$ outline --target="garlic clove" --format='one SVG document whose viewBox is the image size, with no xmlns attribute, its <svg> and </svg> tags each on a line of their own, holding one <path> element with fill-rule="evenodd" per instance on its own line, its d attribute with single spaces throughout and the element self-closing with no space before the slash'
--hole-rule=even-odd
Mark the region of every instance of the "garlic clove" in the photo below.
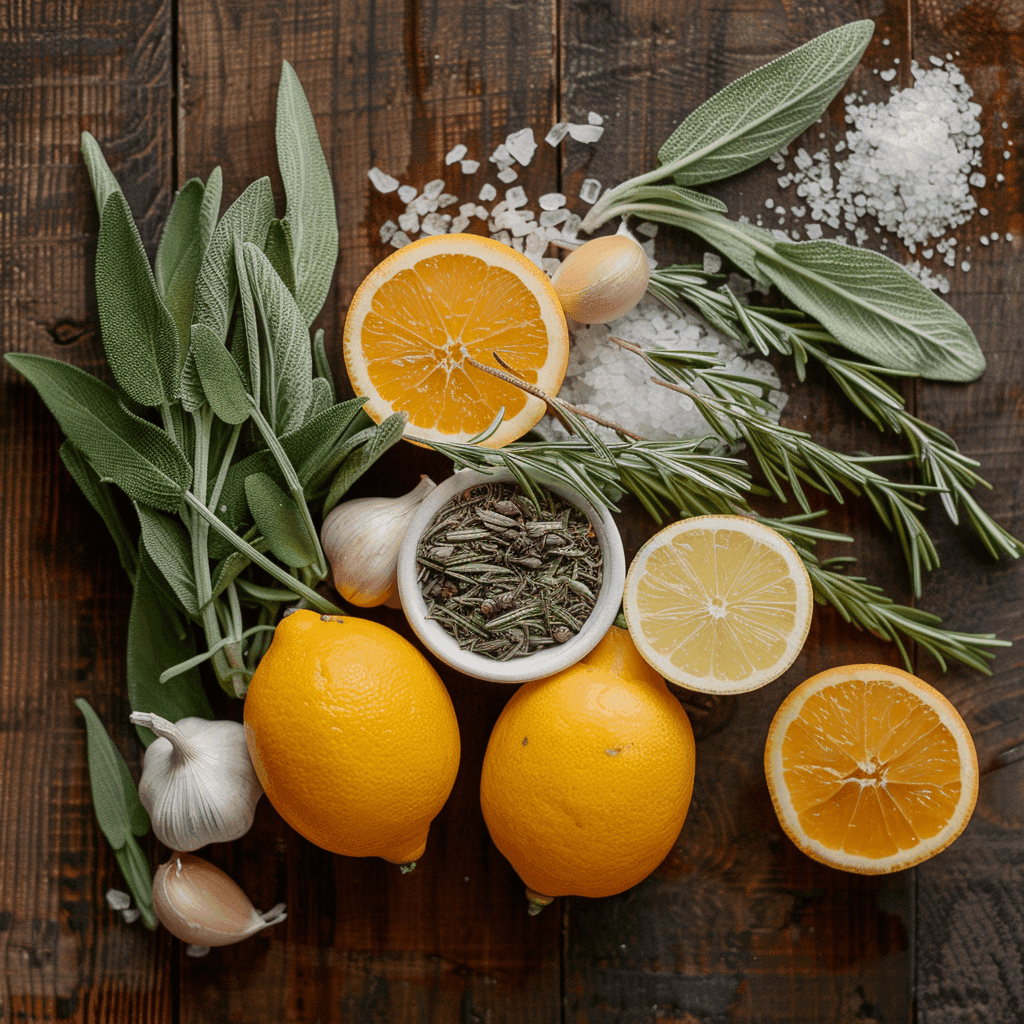
<svg viewBox="0 0 1024 1024">
<path fill-rule="evenodd" d="M 397 568 L 399 549 L 406 530 L 420 503 L 435 486 L 428 477 L 422 476 L 419 485 L 400 498 L 371 498 L 355 499 L 339 504 L 326 517 L 321 529 L 321 542 L 332 569 L 335 587 L 346 602 L 361 607 L 371 607 L 383 604 L 397 596 Z"/>
<path fill-rule="evenodd" d="M 238 942 L 285 919 L 285 904 L 279 904 L 266 913 L 257 911 L 243 891 L 226 873 L 211 863 L 192 854 L 175 852 L 169 861 L 159 866 L 154 874 L 153 898 L 156 915 L 168 931 L 183 942 L 199 947 L 225 946 Z"/>
<path fill-rule="evenodd" d="M 628 235 L 617 234 L 588 241 L 570 254 L 553 274 L 551 282 L 567 315 L 584 324 L 607 323 L 619 318 L 636 306 L 646 291 L 650 275 L 650 263 L 641 245 Z"/>
<path fill-rule="evenodd" d="M 129 717 L 133 724 L 151 729 L 159 737 L 147 748 L 139 790 L 140 800 L 149 814 L 157 839 L 172 849 L 186 852 L 199 849 L 211 843 L 232 841 L 248 832 L 254 820 L 255 810 L 263 791 L 250 759 L 242 723 L 230 721 L 212 721 L 192 716 L 173 723 L 155 714 L 135 712 Z"/>
</svg>

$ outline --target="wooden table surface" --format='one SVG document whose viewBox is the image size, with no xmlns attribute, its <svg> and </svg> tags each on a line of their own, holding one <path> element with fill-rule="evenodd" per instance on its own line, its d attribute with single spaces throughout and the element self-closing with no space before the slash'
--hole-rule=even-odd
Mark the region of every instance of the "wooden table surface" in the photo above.
<svg viewBox="0 0 1024 1024">
<path fill-rule="evenodd" d="M 696 782 L 690 814 L 672 854 L 647 881 L 614 899 L 561 899 L 536 919 L 527 916 L 520 882 L 488 839 L 477 797 L 486 737 L 512 690 L 445 674 L 463 734 L 461 773 L 417 870 L 406 877 L 385 862 L 335 857 L 298 838 L 264 800 L 245 839 L 207 851 L 264 907 L 286 900 L 288 921 L 253 939 L 194 961 L 166 934 L 128 925 L 103 902 L 106 890 L 124 885 L 92 815 L 78 695 L 93 703 L 138 777 L 141 750 L 129 725 L 123 665 L 130 590 L 105 531 L 58 461 L 59 429 L 32 389 L 5 365 L 2 406 L 3 594 L 0 663 L 0 1021 L 223 1022 L 714 1024 L 730 1021 L 995 1024 L 1024 1021 L 1024 761 L 1007 752 L 1024 740 L 1022 645 L 999 653 L 990 679 L 955 665 L 945 675 L 922 653 L 916 669 L 954 702 L 972 729 L 983 773 L 977 811 L 961 839 L 922 867 L 883 878 L 841 874 L 808 860 L 784 837 L 770 805 L 761 759 L 769 721 L 785 694 L 806 676 L 840 662 L 900 662 L 894 649 L 819 609 L 798 663 L 773 685 L 733 699 L 681 694 L 698 733 Z M 1024 536 L 1024 233 L 1020 160 L 1003 161 L 1003 148 L 1024 145 L 1024 11 L 1017 0 L 843 0 L 813 5 L 780 0 L 301 0 L 54 0 L 8 3 L 0 13 L 0 309 L 3 349 L 51 355 L 104 374 L 92 277 L 98 222 L 78 144 L 82 129 L 95 134 L 122 184 L 151 253 L 177 187 L 221 164 L 226 200 L 266 173 L 284 209 L 273 145 L 274 96 L 283 58 L 293 63 L 306 89 L 334 178 L 342 241 L 338 277 L 320 318 L 337 371 L 346 305 L 363 275 L 387 253 L 376 230 L 401 204 L 372 190 L 365 171 L 375 164 L 412 184 L 452 175 L 442 158 L 458 142 L 484 160 L 509 131 L 603 113 L 607 130 L 599 145 L 542 146 L 519 179 L 531 196 L 560 189 L 574 196 L 586 175 L 610 185 L 651 166 L 658 146 L 683 116 L 728 81 L 842 22 L 871 16 L 878 31 L 851 84 L 883 100 L 888 89 L 871 70 L 901 59 L 896 84 L 908 85 L 910 61 L 953 52 L 983 108 L 984 173 L 1008 180 L 983 192 L 990 213 L 958 230 L 974 269 L 952 272 L 949 300 L 973 326 L 989 363 L 983 379 L 968 386 L 906 385 L 913 409 L 954 436 L 995 487 L 982 500 L 1001 525 Z M 1024 640 L 1024 564 L 994 562 L 933 503 L 927 516 L 943 565 L 927 577 L 922 604 L 953 628 Z M 782 368 L 792 394 L 783 419 L 844 450 L 900 451 L 898 443 L 868 430 L 820 375 L 800 388 Z M 905 603 L 911 596 L 896 544 L 855 499 L 831 511 L 827 525 L 856 533 L 860 569 Z M 710 187 L 737 214 L 755 215 L 779 190 L 770 164 Z M 397 494 L 415 479 L 423 453 L 401 445 L 359 491 Z M 620 517 L 630 555 L 653 528 L 636 510 Z M 839 99 L 821 127 L 833 143 L 845 132 Z M 985 231 L 1012 232 L 1014 241 L 977 245 Z M 661 252 L 700 255 L 679 238 Z M 167 853 L 148 837 L 152 865 Z"/>
</svg>

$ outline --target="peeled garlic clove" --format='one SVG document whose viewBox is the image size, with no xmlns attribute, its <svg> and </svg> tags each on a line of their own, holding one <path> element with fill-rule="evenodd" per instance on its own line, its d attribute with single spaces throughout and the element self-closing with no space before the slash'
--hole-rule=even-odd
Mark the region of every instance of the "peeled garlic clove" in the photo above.
<svg viewBox="0 0 1024 1024">
<path fill-rule="evenodd" d="M 572 252 L 561 264 L 552 277 L 552 284 L 567 315 L 584 324 L 606 323 L 619 318 L 636 306 L 645 293 L 650 275 L 650 265 L 646 254 L 638 243 L 628 235 L 619 234 L 591 240 Z"/>
<path fill-rule="evenodd" d="M 213 721 L 191 716 L 174 723 L 154 714 L 135 712 L 129 717 L 133 724 L 151 729 L 158 737 L 146 751 L 139 789 L 140 800 L 149 814 L 155 835 L 164 845 L 178 851 L 194 851 L 211 843 L 231 841 L 242 836 L 251 828 L 257 804 L 263 792 L 250 759 L 242 724 L 231 721 Z"/>
<path fill-rule="evenodd" d="M 413 490 L 399 498 L 371 498 L 355 499 L 339 504 L 326 517 L 321 529 L 321 541 L 326 556 L 331 565 L 336 589 L 348 603 L 361 607 L 371 607 L 385 603 L 397 593 L 397 565 L 400 546 L 408 525 L 421 502 L 436 485 L 424 475 Z"/>
<path fill-rule="evenodd" d="M 279 904 L 266 913 L 257 911 L 243 891 L 225 872 L 209 862 L 192 854 L 174 853 L 169 861 L 156 869 L 153 884 L 153 900 L 157 917 L 170 933 L 184 942 L 197 947 L 229 946 L 285 919 L 285 904 Z"/>
</svg>

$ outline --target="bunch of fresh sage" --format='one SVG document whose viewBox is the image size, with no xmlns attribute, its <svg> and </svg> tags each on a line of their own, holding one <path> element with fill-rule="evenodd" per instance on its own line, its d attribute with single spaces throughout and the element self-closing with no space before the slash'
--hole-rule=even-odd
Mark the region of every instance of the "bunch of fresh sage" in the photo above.
<svg viewBox="0 0 1024 1024">
<path fill-rule="evenodd" d="M 349 487 L 402 433 L 404 419 L 397 414 L 376 427 L 361 409 L 364 399 L 337 402 L 321 330 L 309 332 L 330 288 L 338 254 L 338 232 L 332 183 L 310 109 L 295 72 L 285 62 L 277 98 L 276 139 L 287 210 L 278 220 L 269 177 L 248 186 L 220 218 L 221 172 L 188 181 L 175 198 L 151 267 L 126 199 L 91 134 L 83 133 L 82 146 L 100 214 L 95 289 L 103 344 L 113 386 L 67 363 L 32 354 L 7 354 L 7 360 L 33 384 L 67 436 L 60 452 L 63 462 L 109 530 L 133 589 L 127 644 L 127 685 L 130 707 L 175 721 L 188 716 L 213 717 L 197 668 L 208 660 L 222 689 L 242 698 L 284 606 L 296 603 L 330 613 L 340 610 L 313 588 L 328 574 L 315 520 L 327 514 Z M 130 777 L 92 711 L 82 706 L 89 728 L 89 757 L 95 810 L 141 908 L 149 908 L 148 870 L 133 838 L 149 828 Z M 146 745 L 155 737 L 147 729 L 138 729 Z"/>
</svg>

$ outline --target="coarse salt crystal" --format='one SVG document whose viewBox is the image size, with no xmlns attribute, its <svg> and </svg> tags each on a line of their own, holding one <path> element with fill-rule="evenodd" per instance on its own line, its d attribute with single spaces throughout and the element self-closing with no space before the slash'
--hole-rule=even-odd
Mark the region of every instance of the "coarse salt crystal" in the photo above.
<svg viewBox="0 0 1024 1024">
<path fill-rule="evenodd" d="M 397 224 L 392 220 L 389 219 L 382 224 L 379 229 L 379 235 L 382 242 L 388 242 L 399 229 Z"/>
<path fill-rule="evenodd" d="M 497 193 L 495 187 L 489 183 L 485 183 L 482 187 L 478 197 L 481 201 L 485 202 L 493 200 L 496 196 Z"/>
<path fill-rule="evenodd" d="M 479 168 L 480 164 L 477 160 L 466 159 L 460 162 L 460 170 L 465 175 L 471 175 L 476 173 Z"/>
<path fill-rule="evenodd" d="M 435 200 L 443 193 L 445 183 L 443 179 L 434 179 L 426 184 L 423 189 L 422 195 L 428 199 Z"/>
<path fill-rule="evenodd" d="M 462 160 L 465 156 L 467 152 L 467 147 L 461 144 L 456 146 L 447 153 L 445 159 L 446 165 L 451 165 Z"/>
<path fill-rule="evenodd" d="M 398 249 L 411 243 L 411 239 L 404 231 L 397 231 L 392 234 L 389 240 L 391 245 L 395 248 Z"/>
<path fill-rule="evenodd" d="M 417 191 L 415 187 L 410 185 L 401 185 L 398 190 L 398 197 L 403 203 L 407 204 L 413 201 L 417 195 Z"/>
<path fill-rule="evenodd" d="M 417 213 L 421 217 L 433 212 L 438 208 L 437 200 L 420 194 L 407 208 L 407 212 L 411 211 Z"/>
<path fill-rule="evenodd" d="M 961 262 L 961 270 L 964 272 L 969 272 L 971 268 L 971 263 L 965 260 Z"/>
<path fill-rule="evenodd" d="M 1011 153 L 1008 149 L 1003 152 L 1003 159 L 1008 161 L 1011 157 Z"/>
<path fill-rule="evenodd" d="M 505 146 L 510 155 L 519 163 L 524 166 L 529 164 L 537 148 L 532 127 L 528 127 L 517 132 L 508 135 L 505 142 Z"/>
<path fill-rule="evenodd" d="M 395 178 L 385 173 L 379 168 L 375 166 L 369 170 L 368 176 L 376 189 L 380 192 L 386 194 L 395 191 L 399 186 L 399 181 Z"/>
<path fill-rule="evenodd" d="M 418 233 L 420 225 L 418 215 L 414 212 L 407 212 L 399 216 L 398 220 L 398 224 L 401 229 L 410 235 Z"/>
<path fill-rule="evenodd" d="M 637 233 L 642 234 L 648 237 L 652 238 L 657 236 L 659 228 L 657 224 L 645 221 L 638 224 L 636 228 Z"/>
<path fill-rule="evenodd" d="M 510 166 L 502 169 L 497 175 L 498 179 L 504 183 L 508 184 L 517 179 L 518 175 L 516 171 Z"/>
<path fill-rule="evenodd" d="M 559 193 L 548 193 L 543 195 L 539 198 L 538 203 L 542 210 L 549 211 L 555 210 L 565 206 L 566 202 L 566 195 Z"/>
<path fill-rule="evenodd" d="M 592 178 L 586 178 L 580 186 L 579 196 L 585 203 L 593 205 L 599 197 L 601 192 L 601 184 L 599 180 Z"/>
<path fill-rule="evenodd" d="M 550 146 L 555 147 L 559 145 L 568 132 L 569 127 L 568 122 L 557 122 L 549 131 L 545 137 L 545 140 Z"/>
<path fill-rule="evenodd" d="M 568 133 L 571 138 L 580 143 L 595 143 L 600 140 L 604 132 L 604 128 L 600 126 L 591 124 L 579 125 L 570 123 L 568 126 Z"/>
<path fill-rule="evenodd" d="M 475 216 L 480 219 L 486 221 L 489 216 L 488 210 L 483 205 L 477 205 L 475 211 Z"/>
<path fill-rule="evenodd" d="M 563 222 L 569 215 L 569 211 L 563 208 L 556 210 L 545 210 L 541 212 L 539 219 L 540 226 L 548 227 L 553 227 Z"/>
<path fill-rule="evenodd" d="M 568 240 L 575 240 L 582 223 L 582 219 L 576 214 L 570 214 L 562 227 L 561 235 Z"/>
<path fill-rule="evenodd" d="M 112 910 L 121 911 L 128 909 L 131 903 L 131 898 L 129 894 L 120 890 L 111 888 L 106 893 L 105 898 L 108 905 Z"/>
<path fill-rule="evenodd" d="M 703 255 L 703 269 L 705 273 L 712 274 L 718 274 L 722 268 L 722 258 L 718 254 L 706 251 Z"/>
<path fill-rule="evenodd" d="M 985 246 L 989 246 L 989 238 L 983 234 L 979 239 L 980 244 Z"/>
<path fill-rule="evenodd" d="M 558 258 L 552 257 L 546 257 L 541 260 L 541 267 L 551 276 L 561 266 L 561 262 Z"/>
<path fill-rule="evenodd" d="M 1012 233 L 1007 232 L 1005 235 L 1005 241 L 1010 242 L 1014 239 Z"/>
<path fill-rule="evenodd" d="M 465 215 L 460 215 L 452 220 L 450 228 L 450 232 L 455 233 L 463 232 L 469 225 L 469 217 Z"/>
<path fill-rule="evenodd" d="M 897 73 L 895 69 L 888 69 L 880 73 L 880 78 L 884 81 L 888 82 L 893 80 Z"/>
<path fill-rule="evenodd" d="M 460 215 L 470 217 L 474 215 L 476 210 L 476 205 L 471 202 L 460 204 L 459 211 Z"/>
<path fill-rule="evenodd" d="M 603 124 L 604 118 L 594 111 L 590 111 L 587 116 L 588 116 L 588 124 L 599 126 Z"/>
<path fill-rule="evenodd" d="M 517 209 L 526 205 L 528 199 L 524 190 L 521 186 L 517 186 L 507 190 L 505 194 L 505 201 L 510 209 Z"/>
<path fill-rule="evenodd" d="M 436 213 L 431 213 L 422 220 L 421 227 L 421 231 L 423 235 L 434 236 L 447 233 L 448 225 L 444 216 Z"/>
<path fill-rule="evenodd" d="M 992 241 L 999 241 L 999 232 L 991 232 L 989 236 Z"/>
<path fill-rule="evenodd" d="M 512 162 L 512 158 L 505 144 L 501 142 L 489 158 L 489 162 L 500 164 L 508 164 Z"/>
<path fill-rule="evenodd" d="M 457 202 L 458 198 L 456 195 L 444 193 L 437 197 L 437 202 L 438 208 L 444 208 Z"/>
</svg>

